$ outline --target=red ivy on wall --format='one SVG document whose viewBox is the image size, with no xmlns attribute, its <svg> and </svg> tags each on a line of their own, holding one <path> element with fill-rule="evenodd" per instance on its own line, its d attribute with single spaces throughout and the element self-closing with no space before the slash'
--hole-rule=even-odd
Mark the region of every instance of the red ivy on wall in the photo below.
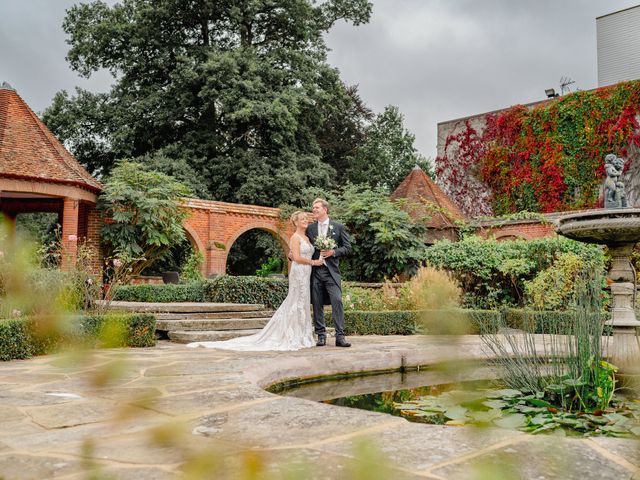
<svg viewBox="0 0 640 480">
<path fill-rule="evenodd" d="M 445 154 L 436 159 L 436 173 L 445 190 L 465 213 L 472 216 L 484 215 L 488 213 L 503 214 L 524 210 L 547 212 L 595 207 L 598 200 L 600 186 L 604 177 L 603 162 L 605 154 L 612 152 L 627 158 L 627 167 L 640 161 L 631 150 L 640 147 L 640 81 L 633 81 L 586 92 L 576 92 L 531 108 L 519 105 L 497 113 L 486 115 L 483 126 L 475 128 L 467 121 L 446 138 Z"/>
</svg>

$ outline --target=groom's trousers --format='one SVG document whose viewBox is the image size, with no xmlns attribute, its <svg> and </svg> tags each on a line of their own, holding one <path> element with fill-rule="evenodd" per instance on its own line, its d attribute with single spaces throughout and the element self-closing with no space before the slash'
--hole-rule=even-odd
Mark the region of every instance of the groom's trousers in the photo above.
<svg viewBox="0 0 640 480">
<path fill-rule="evenodd" d="M 325 291 L 327 292 L 332 306 L 332 312 L 331 316 L 335 329 L 335 333 L 336 337 L 344 336 L 344 312 L 342 300 L 342 293 L 340 288 L 335 281 L 326 267 L 313 268 L 311 280 L 312 298 L 314 325 L 316 335 L 326 335 L 326 326 L 324 316 L 324 305 Z"/>
</svg>

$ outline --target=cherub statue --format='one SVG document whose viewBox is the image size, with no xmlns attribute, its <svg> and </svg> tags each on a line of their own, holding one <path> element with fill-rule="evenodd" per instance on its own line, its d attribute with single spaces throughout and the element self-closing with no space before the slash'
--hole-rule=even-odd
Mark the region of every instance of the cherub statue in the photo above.
<svg viewBox="0 0 640 480">
<path fill-rule="evenodd" d="M 618 157 L 614 154 L 608 154 L 605 158 L 605 170 L 607 177 L 604 182 L 604 208 L 622 208 L 627 207 L 627 202 L 624 183 L 620 180 L 624 167 L 624 159 Z"/>
</svg>

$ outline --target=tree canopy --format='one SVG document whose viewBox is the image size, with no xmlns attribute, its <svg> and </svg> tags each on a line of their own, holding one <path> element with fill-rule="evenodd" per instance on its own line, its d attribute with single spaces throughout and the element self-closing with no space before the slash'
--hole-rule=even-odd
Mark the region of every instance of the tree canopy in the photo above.
<svg viewBox="0 0 640 480">
<path fill-rule="evenodd" d="M 93 174 L 107 175 L 119 159 L 130 158 L 175 177 L 203 198 L 274 206 L 283 202 L 301 205 L 305 187 L 329 189 L 362 179 L 361 167 L 371 161 L 372 167 L 385 169 L 399 160 L 386 152 L 416 152 L 403 128 L 386 129 L 387 120 L 377 120 L 359 96 L 356 88 L 344 85 L 337 70 L 327 63 L 323 35 L 340 19 L 357 26 L 368 21 L 373 7 L 368 0 L 199 0 L 125 0 L 111 7 L 99 0 L 69 8 L 63 25 L 70 47 L 67 59 L 74 70 L 87 77 L 100 70 L 109 70 L 115 79 L 111 91 L 99 94 L 76 88 L 76 93 L 58 92 L 42 119 Z M 395 150 L 380 146 L 379 136 L 399 133 L 402 146 Z M 403 121 L 397 109 L 388 116 Z"/>
</svg>

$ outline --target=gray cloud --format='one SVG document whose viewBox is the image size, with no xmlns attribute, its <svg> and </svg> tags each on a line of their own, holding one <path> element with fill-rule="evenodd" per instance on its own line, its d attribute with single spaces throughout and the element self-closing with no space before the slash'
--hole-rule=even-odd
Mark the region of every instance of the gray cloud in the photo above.
<svg viewBox="0 0 640 480">
<path fill-rule="evenodd" d="M 359 84 L 362 97 L 378 112 L 388 104 L 396 104 L 405 115 L 408 128 L 415 134 L 417 147 L 425 156 L 435 156 L 437 122 L 544 99 L 544 88 L 554 87 L 559 91 L 559 79 L 565 75 L 576 81 L 572 88 L 589 89 L 597 87 L 595 17 L 637 4 L 637 0 L 612 0 L 605 2 L 594 0 L 531 1 L 521 0 L 381 0 L 376 2 L 370 24 L 356 28 L 339 24 L 326 37 L 331 50 L 329 61 L 339 68 L 346 82 Z"/>
<path fill-rule="evenodd" d="M 415 134 L 417 147 L 425 156 L 435 156 L 437 122 L 543 99 L 545 88 L 554 87 L 557 91 L 560 76 L 568 76 L 575 80 L 574 88 L 591 89 L 597 86 L 595 17 L 635 5 L 637 0 L 480 0 L 374 0 L 373 16 L 369 24 L 355 27 L 342 23 L 335 26 L 325 37 L 330 48 L 329 61 L 341 71 L 343 79 L 349 84 L 359 84 L 362 98 L 378 113 L 388 104 L 397 105 L 405 115 L 406 125 Z M 79 0 L 0 0 L 0 81 L 10 82 L 35 111 L 41 111 L 49 105 L 55 92 L 80 86 L 96 92 L 109 89 L 110 76 L 102 71 L 88 80 L 80 78 L 68 66 L 65 57 L 68 48 L 61 26 L 66 10 Z"/>
</svg>

